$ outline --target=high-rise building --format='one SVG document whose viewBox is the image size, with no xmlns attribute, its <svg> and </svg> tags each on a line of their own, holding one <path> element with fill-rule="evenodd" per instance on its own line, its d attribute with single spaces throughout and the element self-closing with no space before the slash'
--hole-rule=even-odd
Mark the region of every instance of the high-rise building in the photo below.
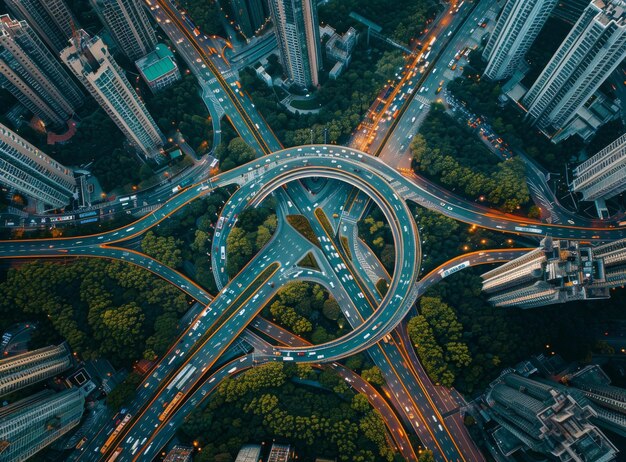
<svg viewBox="0 0 626 462">
<path fill-rule="evenodd" d="M 595 247 L 573 241 L 560 240 L 554 241 L 546 237 L 541 243 L 541 247 L 483 274 L 483 292 L 490 294 L 489 302 L 495 306 L 529 308 L 577 300 L 600 299 L 609 297 L 609 289 L 623 285 L 626 280 L 626 239 Z"/>
<path fill-rule="evenodd" d="M 140 0 L 91 0 L 94 8 L 111 34 L 122 53 L 132 61 L 139 59 L 154 50 L 157 43 L 156 35 L 150 23 Z"/>
<path fill-rule="evenodd" d="M 17 21 L 12 19 L 7 15 L 1 15 L 0 20 L 0 87 L 5 88 L 32 112 L 46 123 L 53 124 L 63 124 L 84 101 L 84 96 L 63 67 L 53 54 L 44 44 L 26 21 Z"/>
<path fill-rule="evenodd" d="M 579 18 L 584 10 L 589 4 L 591 0 L 559 0 L 557 4 L 552 13 L 553 16 L 557 18 L 565 21 L 569 23 L 574 24 Z"/>
<path fill-rule="evenodd" d="M 150 114 L 121 69 L 110 54 L 106 46 L 98 36 L 91 37 L 83 30 L 79 30 L 70 41 L 70 46 L 61 52 L 61 58 L 69 67 L 85 87 L 112 119 L 133 145 L 147 156 L 151 157 L 157 154 L 162 146 L 164 137 Z"/>
<path fill-rule="evenodd" d="M 619 65 L 626 56 L 626 2 L 622 0 L 593 0 L 584 11 L 572 29 L 521 102 L 528 110 L 527 116 L 549 136 L 557 135 L 594 94 L 605 80 Z"/>
<path fill-rule="evenodd" d="M 484 404 L 484 412 L 500 426 L 492 433 L 502 453 L 507 457 L 522 449 L 528 449 L 554 460 L 583 462 L 587 461 L 606 462 L 615 460 L 618 452 L 616 448 L 609 440 L 590 420 L 597 415 L 592 407 L 586 403 L 580 403 L 566 391 L 549 383 L 522 376 L 508 369 L 490 385 L 482 400 Z"/>
<path fill-rule="evenodd" d="M 270 11 L 276 34 L 282 66 L 288 77 L 294 84 L 305 88 L 319 85 L 318 73 L 321 68 L 321 58 L 319 30 L 316 1 L 312 0 L 270 0 Z"/>
<path fill-rule="evenodd" d="M 582 194 L 582 199 L 586 201 L 606 200 L 626 190 L 626 133 L 599 152 L 582 163 L 574 169 L 574 178 L 570 186 L 571 190 Z"/>
<path fill-rule="evenodd" d="M 32 384 L 52 377 L 70 367 L 71 363 L 71 355 L 65 344 L 57 346 L 51 346 L 28 352 L 5 359 L 0 360 L 0 396 L 2 396 L 25 387 Z"/>
<path fill-rule="evenodd" d="M 72 197 L 76 190 L 76 181 L 72 171 L 52 159 L 5 126 L 0 123 L 0 183 L 40 202 L 54 208 L 60 208 L 70 203 Z"/>
<path fill-rule="evenodd" d="M 43 391 L 4 407 L 0 408 L 0 462 L 20 462 L 29 458 L 39 451 L 52 443 L 79 424 L 84 410 L 84 399 L 79 390 L 74 388 L 57 393 L 49 391 Z"/>
<path fill-rule="evenodd" d="M 27 21 L 29 25 L 33 27 L 50 48 L 57 54 L 67 45 L 67 41 L 71 36 L 73 30 L 80 27 L 77 21 L 68 7 L 64 0 L 5 0 L 6 5 L 16 17 Z"/>
<path fill-rule="evenodd" d="M 230 0 L 231 8 L 235 17 L 235 20 L 243 34 L 247 37 L 252 37 L 255 33 L 264 23 L 266 18 L 265 17 L 263 7 L 263 0 Z"/>
<path fill-rule="evenodd" d="M 549 16 L 557 0 L 509 0 L 502 11 L 483 53 L 483 58 L 489 62 L 483 75 L 493 80 L 501 80 L 510 77 L 516 69 L 539 33 Z"/>
</svg>

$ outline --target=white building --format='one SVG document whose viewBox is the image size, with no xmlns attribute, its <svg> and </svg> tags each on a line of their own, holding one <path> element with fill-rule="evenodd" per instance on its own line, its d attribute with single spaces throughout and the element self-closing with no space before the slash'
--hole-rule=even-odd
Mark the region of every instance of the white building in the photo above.
<svg viewBox="0 0 626 462">
<path fill-rule="evenodd" d="M 90 0 L 93 6 L 119 47 L 121 52 L 127 56 L 130 60 L 134 61 L 153 51 L 157 43 L 156 35 L 149 21 L 141 0 Z"/>
<path fill-rule="evenodd" d="M 30 385 L 52 377 L 69 368 L 71 364 L 71 356 L 67 347 L 63 344 L 58 346 L 51 346 L 28 352 L 5 359 L 0 360 L 0 396 L 2 396 Z"/>
<path fill-rule="evenodd" d="M 514 72 L 541 30 L 558 0 L 509 0 L 504 7 L 483 53 L 483 58 L 488 61 L 484 75 L 493 80 L 501 80 L 510 77 Z"/>
<path fill-rule="evenodd" d="M 602 201 L 609 199 L 626 190 L 626 133 L 584 162 L 574 169 L 574 178 L 569 188 L 574 192 L 580 193 L 585 201 Z"/>
<path fill-rule="evenodd" d="M 277 39 L 282 66 L 289 80 L 301 87 L 306 88 L 319 85 L 318 73 L 322 66 L 321 60 L 320 41 L 316 2 L 312 0 L 269 0 L 271 16 L 274 26 Z"/>
<path fill-rule="evenodd" d="M 84 409 L 84 398 L 76 388 L 56 393 L 49 391 L 43 391 L 4 407 L 0 408 L 0 462 L 23 462 L 68 432 L 80 422 Z"/>
<path fill-rule="evenodd" d="M 84 96 L 77 85 L 71 80 L 67 72 L 57 58 L 45 45 L 26 21 L 19 21 L 11 19 L 8 15 L 1 15 L 0 20 L 0 87 L 7 89 L 16 99 L 47 124 L 61 125 L 72 116 L 75 111 L 84 101 Z"/>
<path fill-rule="evenodd" d="M 58 54 L 67 44 L 67 40 L 71 37 L 73 28 L 80 28 L 79 24 L 64 0 L 5 0 L 6 5 L 14 15 L 20 19 L 26 20 L 30 26 L 34 28 L 41 38 L 45 41 L 48 46 Z"/>
<path fill-rule="evenodd" d="M 604 81 L 619 65 L 626 56 L 626 2 L 622 0 L 593 0 L 585 10 L 536 81 L 522 100 L 522 104 L 528 111 L 527 117 L 531 118 L 548 136 L 555 136 L 570 121 L 597 90 Z"/>
<path fill-rule="evenodd" d="M 125 135 L 129 141 L 147 157 L 152 157 L 159 153 L 163 143 L 164 137 L 150 114 L 121 69 L 109 53 L 106 46 L 98 36 L 90 37 L 85 31 L 81 30 L 70 41 L 71 45 L 62 51 L 61 58 L 103 108 Z"/>
<path fill-rule="evenodd" d="M 0 184 L 25 195 L 53 208 L 60 208 L 70 203 L 72 197 L 76 189 L 76 182 L 72 170 L 58 163 L 0 123 Z"/>
</svg>

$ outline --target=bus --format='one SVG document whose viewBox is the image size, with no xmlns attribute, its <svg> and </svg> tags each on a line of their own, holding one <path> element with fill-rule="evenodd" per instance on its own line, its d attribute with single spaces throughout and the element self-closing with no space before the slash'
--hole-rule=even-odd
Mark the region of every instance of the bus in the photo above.
<svg viewBox="0 0 626 462">
<path fill-rule="evenodd" d="M 439 273 L 442 279 L 450 275 L 470 266 L 470 261 L 466 261 L 445 270 L 440 270 Z"/>
<path fill-rule="evenodd" d="M 221 259 L 224 260 L 226 259 L 225 246 L 221 246 L 220 252 L 221 256 Z"/>
<path fill-rule="evenodd" d="M 126 414 L 126 415 L 111 434 L 104 444 L 100 450 L 101 453 L 104 454 L 106 453 L 111 445 L 127 423 L 131 420 L 132 416 L 131 414 Z"/>
<path fill-rule="evenodd" d="M 88 211 L 90 212 L 85 212 L 78 214 L 77 218 L 84 218 L 96 216 L 99 213 L 96 211 Z"/>
<path fill-rule="evenodd" d="M 173 400 L 167 405 L 165 409 L 159 416 L 159 421 L 163 421 L 166 420 L 169 415 L 184 395 L 182 392 L 178 392 L 175 396 Z"/>
<path fill-rule="evenodd" d="M 222 215 L 218 220 L 216 227 L 217 230 L 220 230 L 222 227 L 224 222 L 224 218 Z"/>
<path fill-rule="evenodd" d="M 118 458 L 122 451 L 122 448 L 120 447 L 121 448 L 117 448 L 113 454 L 108 458 L 106 462 L 112 462 L 116 460 Z"/>
</svg>

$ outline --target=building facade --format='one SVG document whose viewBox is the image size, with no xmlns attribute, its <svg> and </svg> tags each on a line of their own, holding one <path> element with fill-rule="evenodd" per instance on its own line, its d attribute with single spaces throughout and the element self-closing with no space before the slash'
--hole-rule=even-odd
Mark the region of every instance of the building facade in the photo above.
<svg viewBox="0 0 626 462">
<path fill-rule="evenodd" d="M 5 359 L 0 360 L 0 397 L 35 383 L 52 377 L 70 367 L 71 363 L 71 356 L 70 352 L 64 344 L 57 346 L 51 346 L 28 352 Z"/>
<path fill-rule="evenodd" d="M 109 53 L 106 46 L 98 36 L 90 37 L 85 31 L 81 30 L 70 41 L 71 45 L 62 51 L 61 58 L 68 66 L 89 92 L 98 102 L 125 135 L 131 144 L 148 157 L 153 157 L 160 152 L 164 138 L 158 127 L 121 69 Z"/>
<path fill-rule="evenodd" d="M 84 101 L 84 96 L 77 86 L 71 79 L 61 64 L 53 54 L 44 44 L 27 22 L 14 20 L 7 15 L 1 15 L 0 20 L 0 87 L 7 89 L 16 99 L 47 124 L 60 125 L 70 118 L 75 111 Z"/>
<path fill-rule="evenodd" d="M 549 136 L 557 135 L 594 94 L 605 80 L 619 65 L 626 56 L 626 2 L 622 0 L 593 0 L 584 11 L 556 52 L 522 100 L 522 105 L 528 110 L 527 117 Z"/>
<path fill-rule="evenodd" d="M 265 22 L 266 18 L 264 13 L 263 2 L 265 0 L 230 0 L 230 4 L 237 23 L 243 35 L 250 39 L 261 27 Z"/>
<path fill-rule="evenodd" d="M 182 78 L 173 54 L 165 44 L 158 44 L 154 51 L 136 61 L 135 64 L 145 82 L 153 93 L 155 93 L 170 86 Z"/>
<path fill-rule="evenodd" d="M 553 16 L 557 18 L 572 24 L 576 23 L 584 10 L 589 4 L 591 0 L 559 0 L 552 13 Z"/>
<path fill-rule="evenodd" d="M 67 46 L 67 41 L 71 36 L 73 30 L 80 27 L 76 19 L 67 5 L 64 0 L 5 0 L 6 5 L 15 17 L 27 21 L 30 26 L 34 29 L 48 46 L 57 54 Z"/>
<path fill-rule="evenodd" d="M 276 34 L 282 66 L 289 80 L 300 87 L 306 88 L 319 85 L 319 71 L 322 65 L 321 60 L 321 48 L 318 23 L 316 2 L 312 0 L 270 0 L 270 11 Z"/>
<path fill-rule="evenodd" d="M 41 202 L 53 208 L 60 208 L 69 204 L 76 190 L 76 181 L 72 171 L 52 159 L 5 126 L 0 123 L 0 184 Z"/>
<path fill-rule="evenodd" d="M 504 7 L 483 53 L 483 57 L 488 63 L 484 75 L 493 80 L 501 80 L 510 77 L 516 69 L 541 30 L 558 0 L 509 0 Z"/>
<path fill-rule="evenodd" d="M 575 241 L 545 239 L 541 243 L 541 247 L 483 274 L 483 292 L 489 295 L 489 302 L 496 306 L 507 307 L 532 308 L 541 306 L 578 300 L 601 299 L 609 297 L 609 289 L 621 286 L 626 282 L 626 239 L 595 247 Z"/>
<path fill-rule="evenodd" d="M 626 133 L 612 143 L 584 162 L 574 169 L 574 177 L 569 188 L 574 192 L 580 193 L 584 201 L 595 201 L 599 199 L 606 200 L 626 190 Z"/>
<path fill-rule="evenodd" d="M 554 460 L 582 462 L 586 461 L 605 462 L 616 460 L 618 451 L 608 438 L 602 433 L 592 421 L 598 415 L 587 401 L 580 402 L 565 389 L 542 379 L 534 379 L 520 375 L 512 370 L 507 370 L 491 384 L 482 399 L 484 414 L 498 424 L 489 430 L 501 454 L 508 458 L 518 451 L 530 450 Z"/>
<path fill-rule="evenodd" d="M 153 51 L 157 43 L 156 35 L 143 8 L 142 1 L 138 0 L 91 0 L 93 6 L 112 36 L 120 50 L 129 60 L 135 61 Z"/>
<path fill-rule="evenodd" d="M 20 462 L 27 459 L 55 441 L 79 424 L 84 410 L 84 399 L 77 389 L 70 389 L 57 393 L 43 391 L 7 406 L 0 408 L 0 462 Z"/>
</svg>

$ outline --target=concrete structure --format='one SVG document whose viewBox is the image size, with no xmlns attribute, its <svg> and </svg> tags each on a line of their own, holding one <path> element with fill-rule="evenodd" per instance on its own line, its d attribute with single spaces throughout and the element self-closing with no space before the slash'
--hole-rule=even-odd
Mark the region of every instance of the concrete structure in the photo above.
<svg viewBox="0 0 626 462">
<path fill-rule="evenodd" d="M 258 462 L 261 458 L 261 451 L 262 449 L 260 445 L 247 445 L 241 447 L 234 462 Z"/>
<path fill-rule="evenodd" d="M 26 21 L 17 21 L 12 19 L 7 15 L 1 15 L 0 20 L 0 87 L 5 88 L 33 113 L 48 124 L 62 125 L 84 101 L 84 95 L 70 78 L 66 71 L 53 54 L 45 45 Z"/>
<path fill-rule="evenodd" d="M 504 456 L 509 457 L 519 450 L 531 450 L 555 460 L 581 462 L 585 461 L 604 462 L 615 460 L 618 450 L 590 420 L 597 416 L 592 407 L 585 403 L 580 403 L 565 391 L 547 383 L 521 376 L 508 369 L 498 379 L 491 383 L 483 398 L 483 411 L 501 427 L 493 431 L 494 438 Z"/>
<path fill-rule="evenodd" d="M 607 97 L 601 91 L 597 91 L 576 113 L 551 140 L 554 144 L 560 142 L 568 138 L 573 135 L 577 135 L 586 141 L 590 140 L 601 126 L 620 117 L 621 113 L 619 101 Z"/>
<path fill-rule="evenodd" d="M 68 432 L 80 422 L 83 413 L 84 399 L 77 389 L 69 389 L 59 393 L 44 391 L 4 407 L 0 408 L 0 462 L 19 462 L 24 461 Z"/>
<path fill-rule="evenodd" d="M 31 27 L 36 31 L 43 40 L 57 55 L 67 44 L 67 40 L 71 37 L 73 28 L 80 28 L 78 22 L 65 2 L 65 0 L 4 0 L 10 11 L 19 19 L 26 20 Z"/>
<path fill-rule="evenodd" d="M 268 457 L 267 462 L 288 462 L 290 459 L 290 455 L 291 453 L 289 445 L 284 445 L 273 443 Z"/>
<path fill-rule="evenodd" d="M 617 67 L 626 56 L 626 2 L 622 0 L 592 0 L 536 81 L 522 100 L 522 104 L 528 111 L 527 116 L 550 137 L 557 135 L 592 96 L 604 81 Z"/>
<path fill-rule="evenodd" d="M 572 24 L 576 23 L 584 10 L 589 4 L 591 0 L 559 0 L 552 13 L 552 16 Z"/>
<path fill-rule="evenodd" d="M 490 295 L 489 301 L 496 306 L 528 308 L 583 299 L 600 299 L 609 297 L 609 290 L 626 284 L 626 238 L 595 247 L 575 241 L 562 240 L 553 242 L 551 238 L 546 238 L 541 242 L 541 247 L 483 274 L 483 291 Z"/>
<path fill-rule="evenodd" d="M 483 75 L 493 80 L 501 80 L 510 77 L 514 72 L 541 30 L 558 0 L 509 0 L 500 15 L 483 53 L 483 58 L 489 62 Z"/>
<path fill-rule="evenodd" d="M 167 454 L 163 461 L 164 462 L 191 462 L 192 460 L 193 448 L 177 445 L 175 445 Z"/>
<path fill-rule="evenodd" d="M 132 61 L 139 59 L 155 49 L 157 42 L 156 35 L 143 8 L 142 1 L 138 0 L 91 0 L 92 5 L 113 37 L 122 53 Z"/>
<path fill-rule="evenodd" d="M 147 157 L 152 157 L 159 153 L 163 143 L 164 138 L 152 117 L 126 77 L 123 70 L 119 67 L 108 51 L 106 46 L 98 36 L 90 37 L 85 31 L 81 30 L 70 41 L 71 45 L 62 51 L 61 58 L 108 114 L 133 145 Z"/>
<path fill-rule="evenodd" d="M 63 344 L 58 346 L 50 346 L 11 357 L 6 359 L 0 360 L 0 396 L 2 396 L 38 382 L 52 377 L 61 372 L 69 368 L 71 364 L 71 357 L 70 350 Z"/>
<path fill-rule="evenodd" d="M 70 203 L 72 197 L 76 190 L 76 181 L 72 171 L 52 159 L 5 126 L 0 123 L 0 184 L 36 200 L 42 204 L 54 208 L 61 208 Z"/>
<path fill-rule="evenodd" d="M 333 32 L 326 43 L 325 48 L 327 56 L 330 59 L 341 63 L 345 66 L 348 65 L 351 59 L 352 51 L 358 40 L 358 33 L 354 28 L 350 27 L 345 33 L 341 35 L 335 32 L 330 26 L 326 26 L 326 28 L 330 28 Z"/>
<path fill-rule="evenodd" d="M 541 247 L 482 275 L 484 292 L 490 294 L 489 301 L 496 306 L 529 308 L 584 299 L 609 298 L 607 286 L 601 284 L 605 282 L 605 271 L 603 258 L 596 258 L 590 245 L 581 245 L 576 241 L 561 240 L 553 242 L 551 238 L 546 238 L 541 242 Z"/>
<path fill-rule="evenodd" d="M 319 85 L 318 73 L 322 66 L 321 59 L 320 42 L 316 3 L 312 0 L 269 0 L 271 17 L 274 24 L 282 66 L 289 80 L 300 87 L 306 88 Z"/>
<path fill-rule="evenodd" d="M 250 38 L 262 27 L 266 19 L 263 6 L 263 0 L 230 0 L 230 4 L 237 23 L 241 32 L 245 37 Z"/>
<path fill-rule="evenodd" d="M 571 191 L 582 194 L 582 200 L 589 201 L 602 201 L 609 199 L 626 190 L 626 133 L 612 143 L 582 163 L 573 170 L 574 178 L 570 185 Z"/>
<path fill-rule="evenodd" d="M 155 93 L 170 86 L 182 78 L 173 54 L 165 44 L 158 44 L 154 51 L 136 61 L 135 64 L 141 75 L 153 93 Z"/>
</svg>

